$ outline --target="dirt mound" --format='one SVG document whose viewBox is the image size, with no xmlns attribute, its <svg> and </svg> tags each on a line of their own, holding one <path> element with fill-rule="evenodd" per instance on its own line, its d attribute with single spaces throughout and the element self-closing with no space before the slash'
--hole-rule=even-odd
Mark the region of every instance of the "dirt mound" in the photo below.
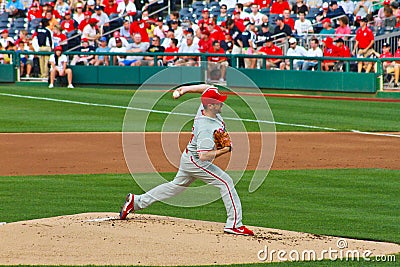
<svg viewBox="0 0 400 267">
<path fill-rule="evenodd" d="M 222 233 L 224 224 L 220 223 L 191 220 L 149 215 L 134 215 L 125 221 L 109 219 L 117 217 L 117 213 L 87 213 L 75 215 L 64 216 L 11 223 L 0 226 L 0 264 L 84 265 L 88 264 L 101 265 L 191 265 L 210 264 L 257 263 L 267 255 L 271 255 L 272 250 L 281 250 L 287 253 L 280 258 L 296 257 L 296 250 L 302 260 L 304 252 L 314 250 L 317 260 L 322 256 L 329 258 L 329 253 L 322 253 L 323 250 L 335 250 L 343 253 L 357 250 L 361 255 L 369 249 L 373 255 L 391 254 L 400 252 L 400 246 L 395 244 L 347 239 L 257 227 L 250 227 L 256 232 L 256 237 L 236 236 Z M 278 261 L 278 256 L 276 251 L 273 255 L 273 261 Z M 267 261 L 272 260 L 269 256 Z"/>
</svg>

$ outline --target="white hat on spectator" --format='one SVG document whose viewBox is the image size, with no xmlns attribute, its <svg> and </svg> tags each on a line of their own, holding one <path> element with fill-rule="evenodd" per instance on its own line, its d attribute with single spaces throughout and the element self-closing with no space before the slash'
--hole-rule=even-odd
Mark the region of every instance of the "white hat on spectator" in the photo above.
<svg viewBox="0 0 400 267">
<path fill-rule="evenodd" d="M 293 37 L 291 37 L 288 42 L 291 44 L 296 43 L 297 43 L 297 40 Z"/>
</svg>

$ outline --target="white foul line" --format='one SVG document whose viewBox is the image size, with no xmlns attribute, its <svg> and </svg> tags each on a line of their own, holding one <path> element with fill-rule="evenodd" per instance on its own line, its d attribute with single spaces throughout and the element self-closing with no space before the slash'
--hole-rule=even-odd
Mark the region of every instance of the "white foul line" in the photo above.
<svg viewBox="0 0 400 267">
<path fill-rule="evenodd" d="M 84 105 L 88 106 L 105 107 L 112 108 L 133 110 L 164 114 L 171 115 L 171 114 L 176 115 L 188 116 L 192 117 L 196 115 L 195 114 L 164 111 L 159 110 L 147 109 L 123 106 L 104 104 L 92 103 L 86 102 L 52 98 L 21 95 L 4 93 L 0 93 L 1 96 L 4 96 L 20 98 L 58 102 L 72 104 Z M 282 125 L 296 127 L 314 129 L 324 130 L 331 131 L 344 131 L 338 129 L 326 127 L 308 125 L 300 124 L 287 123 L 274 121 L 258 120 L 252 119 L 236 118 L 224 117 L 225 120 L 229 120 L 250 122 L 271 124 Z M 360 131 L 356 130 L 350 130 L 346 131 L 360 134 L 381 136 L 392 137 L 396 137 L 400 138 L 400 135 L 379 133 L 367 132 Z"/>
</svg>

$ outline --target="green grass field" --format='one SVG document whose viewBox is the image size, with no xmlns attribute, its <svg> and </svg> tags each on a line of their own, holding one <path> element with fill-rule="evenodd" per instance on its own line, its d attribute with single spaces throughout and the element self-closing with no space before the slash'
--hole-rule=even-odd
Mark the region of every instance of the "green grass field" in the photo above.
<svg viewBox="0 0 400 267">
<path fill-rule="evenodd" d="M 400 243 L 400 171 L 377 169 L 336 169 L 334 170 L 307 170 L 271 171 L 264 183 L 255 193 L 249 194 L 247 190 L 251 172 L 247 172 L 237 186 L 243 204 L 244 224 L 352 238 L 386 241 Z M 36 132 L 121 131 L 126 108 L 135 90 L 79 88 L 68 90 L 63 88 L 49 89 L 42 85 L 32 86 L 0 85 L 0 132 Z M 12 177 L 0 177 L 0 221 L 11 222 L 15 221 L 86 212 L 118 211 L 126 193 L 131 191 L 137 193 L 142 192 L 128 174 L 82 175 L 65 175 Z M 284 124 L 276 124 L 277 131 L 323 131 L 318 128 L 308 128 L 295 126 L 299 124 L 333 128 L 339 131 L 355 130 L 377 132 L 386 131 L 400 132 L 399 114 L 400 103 L 390 103 L 309 99 L 267 98 L 275 120 Z M 179 208 L 157 203 L 145 210 L 146 213 L 207 220 L 225 221 L 225 211 L 221 200 L 199 208 Z M 337 262 L 323 261 L 317 262 L 269 264 L 281 266 L 396 266 L 396 263 L 362 262 Z M 230 96 L 226 103 L 235 109 L 241 118 L 253 119 L 248 109 L 238 97 Z M 192 97 L 188 95 L 177 101 L 171 99 L 170 93 L 157 102 L 155 109 L 162 111 L 170 111 L 179 103 Z M 152 112 L 146 130 L 151 131 L 161 131 L 160 123 L 167 116 Z M 254 131 L 258 129 L 256 123 L 246 123 L 247 130 Z M 147 91 L 149 99 L 159 94 Z M 173 178 L 173 173 L 163 173 L 166 178 Z M 187 123 L 183 130 L 190 130 L 191 124 Z M 68 103 L 64 101 L 75 101 L 81 103 Z M 246 266 L 261 266 L 260 263 Z M 196 112 L 197 106 L 192 111 Z M 40 99 L 26 98 L 35 97 Z"/>
<path fill-rule="evenodd" d="M 34 87 L 20 86 L 0 86 L 0 132 L 64 132 L 75 131 L 122 131 L 122 124 L 125 112 L 123 108 L 108 107 L 56 102 L 40 99 L 31 99 L 6 96 L 1 94 L 11 94 L 72 101 L 76 101 L 94 104 L 111 105 L 122 107 L 127 107 L 135 91 L 127 90 L 80 88 L 69 90 L 64 88 L 48 89 L 41 86 Z M 400 125 L 397 120 L 400 108 L 400 103 L 389 103 L 308 99 L 268 98 L 268 102 L 271 108 L 275 121 L 290 124 L 302 124 L 311 126 L 328 127 L 343 131 L 354 130 L 367 131 L 400 131 Z M 173 100 L 170 92 L 156 105 L 156 109 L 164 111 L 170 111 L 178 104 L 194 96 L 186 95 L 180 100 Z M 248 112 L 248 108 L 244 107 L 238 97 L 230 95 L 226 104 L 232 106 L 241 118 L 253 119 Z M 166 116 L 161 114 L 152 114 L 147 130 L 156 132 L 161 130 L 160 122 Z M 276 124 L 277 131 L 322 131 L 322 129 L 315 129 L 300 127 L 293 125 L 286 125 Z M 248 131 L 257 131 L 254 123 L 247 123 Z M 149 99 L 160 93 L 147 92 Z M 192 125 L 188 124 L 184 130 L 190 131 Z M 192 113 L 196 112 L 197 106 L 194 106 Z"/>
</svg>

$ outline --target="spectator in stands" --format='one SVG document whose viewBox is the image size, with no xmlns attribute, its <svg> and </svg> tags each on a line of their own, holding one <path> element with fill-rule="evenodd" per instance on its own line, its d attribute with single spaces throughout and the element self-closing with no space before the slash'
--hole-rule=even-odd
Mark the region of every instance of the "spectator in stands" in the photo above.
<svg viewBox="0 0 400 267">
<path fill-rule="evenodd" d="M 124 20 L 123 22 L 123 26 L 119 29 L 120 36 L 124 37 L 129 43 L 133 42 L 133 40 L 130 33 L 130 28 L 131 24 L 129 20 Z"/>
<path fill-rule="evenodd" d="M 323 57 L 323 53 L 320 47 L 319 46 L 319 40 L 316 38 L 312 38 L 310 42 L 310 47 L 307 52 L 307 57 Z M 305 71 L 309 70 L 314 67 L 317 66 L 318 62 L 318 60 L 305 60 L 302 66 L 302 70 Z"/>
<path fill-rule="evenodd" d="M 48 28 L 49 24 L 48 20 L 46 19 L 42 19 L 38 28 L 32 37 L 32 41 L 35 52 L 49 52 L 52 50 L 53 44 L 52 39 L 52 35 L 50 29 Z M 45 55 L 43 55 L 39 57 L 39 61 L 41 76 L 43 78 L 47 78 L 48 76 L 48 64 L 49 56 Z"/>
<path fill-rule="evenodd" d="M 66 35 L 68 38 L 74 35 L 76 32 L 78 28 L 78 24 L 75 20 L 71 18 L 71 13 L 69 10 L 65 12 L 64 20 L 61 21 L 61 26 L 62 30 L 66 33 Z"/>
<path fill-rule="evenodd" d="M 241 32 L 245 31 L 245 27 L 246 28 L 244 24 L 244 20 L 242 19 L 241 18 L 241 12 L 239 11 L 234 11 L 234 20 L 235 24 L 237 27 Z"/>
<path fill-rule="evenodd" d="M 263 24 L 268 24 L 268 28 L 270 33 L 273 33 L 275 28 L 274 27 L 272 24 L 272 23 L 269 22 L 269 17 L 267 16 L 263 16 L 263 19 L 262 17 Z"/>
<path fill-rule="evenodd" d="M 48 10 L 45 12 L 45 16 L 44 18 L 48 20 L 49 25 L 48 28 L 52 31 L 56 25 L 59 25 L 58 19 L 55 18 L 52 12 L 53 11 Z"/>
<path fill-rule="evenodd" d="M 160 39 L 164 39 L 168 30 L 168 26 L 164 25 L 163 23 L 163 19 L 162 17 L 158 17 L 156 22 L 156 26 L 154 30 L 154 36 L 158 36 Z"/>
<path fill-rule="evenodd" d="M 385 58 L 390 59 L 394 57 L 390 51 L 390 44 L 385 42 L 382 46 L 382 52 L 381 54 L 377 54 L 378 57 L 382 59 Z M 382 65 L 384 73 L 393 73 L 395 64 L 392 60 L 387 60 L 382 62 Z"/>
<path fill-rule="evenodd" d="M 149 43 L 147 42 L 142 42 L 142 38 L 140 33 L 135 33 L 133 37 L 133 41 L 132 45 L 131 43 L 127 52 L 134 53 L 141 53 L 146 52 L 149 47 Z M 127 56 L 126 60 L 122 63 L 127 66 L 140 66 L 141 64 L 141 60 L 143 60 L 143 56 L 139 56 L 135 55 L 136 56 Z M 126 63 L 124 62 L 129 61 L 131 62 Z"/>
<path fill-rule="evenodd" d="M 103 12 L 102 7 L 98 5 L 97 4 L 94 8 L 94 12 L 95 11 L 91 16 L 91 18 L 98 20 L 97 26 L 100 30 L 101 28 L 101 33 L 104 33 L 109 31 L 110 24 L 109 22 L 110 20 L 107 14 Z"/>
<path fill-rule="evenodd" d="M 334 45 L 333 40 L 331 37 L 325 37 L 323 41 L 324 45 L 324 49 L 323 56 L 326 57 L 340 57 L 340 52 L 338 48 Z M 337 60 L 324 60 L 322 63 L 322 70 L 326 71 L 330 71 L 334 66 L 337 62 Z"/>
<path fill-rule="evenodd" d="M 140 15 L 139 13 L 143 12 L 143 11 L 147 10 L 147 8 L 149 4 L 149 0 L 134 0 L 134 3 L 136 8 L 138 12 L 138 15 Z M 143 19 L 143 14 L 142 17 Z"/>
<path fill-rule="evenodd" d="M 322 5 L 322 9 L 317 13 L 316 17 L 316 21 L 319 22 L 320 22 L 326 18 L 329 18 L 329 14 L 328 16 L 329 10 L 329 4 L 326 2 L 325 1 Z"/>
<path fill-rule="evenodd" d="M 56 25 L 53 30 L 53 36 L 52 34 L 53 45 L 56 46 L 61 46 L 63 47 L 67 45 L 67 36 L 61 32 L 61 27 L 60 25 Z"/>
<path fill-rule="evenodd" d="M 83 4 L 79 2 L 76 5 L 76 7 L 75 11 L 73 15 L 73 19 L 78 23 L 79 26 L 80 24 L 85 18 L 85 16 L 83 12 Z"/>
<path fill-rule="evenodd" d="M 97 66 L 101 65 L 108 66 L 109 66 L 109 56 L 101 55 L 95 55 L 94 60 L 94 65 Z M 110 50 L 110 49 L 107 45 L 107 38 L 103 36 L 103 37 L 100 38 L 100 43 L 99 47 L 97 47 L 95 51 L 98 52 L 109 52 Z"/>
<path fill-rule="evenodd" d="M 8 47 L 10 43 L 14 44 L 14 40 L 13 38 L 9 36 L 9 32 L 8 29 L 3 29 L 5 30 L 2 30 L 1 34 L 0 43 L 2 46 L 2 47 L 6 48 Z"/>
<path fill-rule="evenodd" d="M 284 24 L 283 19 L 283 15 L 280 14 L 276 19 L 276 26 L 274 32 L 274 36 L 275 34 L 277 38 L 279 38 L 282 43 L 284 43 L 289 39 L 292 34 L 292 30 L 289 25 Z"/>
<path fill-rule="evenodd" d="M 200 31 L 207 29 L 208 24 L 209 24 L 214 21 L 213 20 L 209 15 L 209 10 L 206 8 L 202 10 L 202 20 L 201 18 L 198 22 L 198 25 L 200 29 Z M 171 22 L 174 21 L 173 19 Z"/>
<path fill-rule="evenodd" d="M 399 83 L 400 69 L 400 60 L 399 62 L 398 60 L 394 62 L 394 70 L 395 76 L 394 83 L 394 87 L 397 88 L 399 87 Z M 398 39 L 397 42 L 397 47 L 398 47 L 394 54 L 394 58 L 400 58 L 400 39 Z"/>
<path fill-rule="evenodd" d="M 184 40 L 179 48 L 179 53 L 199 53 L 198 45 L 193 42 L 193 38 L 194 38 L 193 34 L 188 34 L 185 36 L 185 40 Z M 180 56 L 175 64 L 177 66 L 194 66 L 197 64 L 198 58 L 197 56 Z"/>
<path fill-rule="evenodd" d="M 387 7 L 391 8 L 390 7 L 390 0 L 384 0 L 383 2 L 383 6 L 379 8 L 377 16 L 373 19 L 375 19 L 375 26 L 380 27 L 382 24 L 382 22 L 385 18 L 384 8 Z"/>
<path fill-rule="evenodd" d="M 400 15 L 399 2 L 395 1 L 393 1 L 390 5 L 390 6 L 393 10 L 393 12 L 394 16 L 399 17 Z"/>
<path fill-rule="evenodd" d="M 179 25 L 177 20 L 173 20 L 172 22 L 171 20 L 170 26 L 174 31 L 174 38 L 178 40 L 178 45 L 180 44 L 182 39 L 183 39 L 183 35 L 184 35 L 182 27 L 180 26 Z M 207 29 L 207 28 L 208 27 L 204 28 Z M 213 21 L 212 23 L 214 23 Z"/>
<path fill-rule="evenodd" d="M 147 52 L 152 53 L 161 53 L 165 51 L 165 47 L 161 46 L 160 38 L 158 36 L 154 36 L 152 39 L 151 44 L 147 50 Z M 144 66 L 154 66 L 154 57 L 148 56 L 144 56 L 143 60 L 141 61 L 141 65 Z M 157 65 L 159 66 L 163 66 L 163 56 L 157 56 Z"/>
<path fill-rule="evenodd" d="M 262 17 L 264 16 L 263 14 L 259 12 L 258 5 L 255 3 L 254 2 L 251 6 L 251 11 L 252 11 L 249 15 L 250 21 L 255 23 L 255 26 L 260 26 L 262 23 Z"/>
<path fill-rule="evenodd" d="M 58 19 L 62 19 L 62 17 L 56 9 L 55 11 L 55 3 L 53 2 L 46 2 L 43 8 L 43 12 L 46 14 L 47 12 L 51 12 L 52 16 L 52 18 L 54 18 L 58 20 Z"/>
<path fill-rule="evenodd" d="M 351 30 L 348 24 L 349 22 L 348 18 L 347 16 L 343 16 L 338 19 L 339 26 L 335 29 L 335 33 L 336 37 L 345 39 L 346 41 L 348 38 L 349 37 L 344 35 L 349 35 L 351 34 Z"/>
<path fill-rule="evenodd" d="M 223 48 L 226 53 L 227 54 L 231 54 L 233 49 L 234 44 L 233 43 L 231 36 L 228 34 L 225 35 L 225 40 L 220 42 L 221 48 Z"/>
<path fill-rule="evenodd" d="M 71 60 L 71 65 L 93 65 L 95 61 L 94 56 L 95 55 L 74 55 L 72 61 Z M 81 42 L 81 46 L 79 49 L 80 52 L 95 52 L 95 50 L 94 46 L 90 45 L 89 44 L 89 40 L 86 38 L 82 38 Z"/>
<path fill-rule="evenodd" d="M 283 15 L 284 19 L 283 20 L 284 24 L 288 25 L 291 29 L 293 33 L 294 30 L 294 27 L 295 23 L 294 19 L 290 17 L 290 10 L 286 9 L 285 11 L 284 9 Z"/>
<path fill-rule="evenodd" d="M 141 37 L 141 42 L 146 43 L 149 45 L 150 45 L 150 40 L 147 31 L 147 29 L 149 25 L 146 21 L 142 19 L 140 15 L 138 15 L 135 21 L 131 23 L 130 28 L 130 30 L 131 38 L 134 39 L 134 35 L 137 33 L 139 33 Z"/>
<path fill-rule="evenodd" d="M 371 29 L 367 27 L 367 18 L 364 17 L 364 18 L 360 20 L 360 27 L 357 31 L 356 34 L 356 42 L 354 46 L 353 53 L 353 54 L 357 54 L 357 57 L 364 58 L 370 57 L 373 53 L 374 52 L 373 48 L 374 42 L 374 35 Z M 358 62 L 358 72 L 361 72 L 363 66 L 362 62 Z M 365 71 L 369 73 L 370 69 L 370 68 Z"/>
<path fill-rule="evenodd" d="M 169 47 L 170 45 L 171 39 L 174 38 L 174 33 L 173 29 L 169 28 L 166 34 L 166 36 L 163 40 L 161 45 L 165 48 Z"/>
<path fill-rule="evenodd" d="M 86 2 L 86 6 L 84 7 L 84 11 L 88 11 L 93 14 L 94 13 L 95 13 L 94 9 L 96 4 L 95 1 L 96 0 L 89 0 Z"/>
<path fill-rule="evenodd" d="M 302 1 L 304 0 L 296 0 L 296 4 L 292 6 L 292 12 L 295 14 L 303 13 L 306 14 L 308 13 L 308 9 L 307 5 Z"/>
<path fill-rule="evenodd" d="M 247 30 L 243 32 L 242 33 L 242 45 L 243 43 L 242 53 L 245 54 L 251 55 L 255 54 L 255 50 L 256 46 L 255 41 L 256 43 L 256 34 L 255 32 L 256 30 L 254 22 L 249 22 L 247 26 Z M 255 68 L 257 63 L 257 58 L 245 58 L 245 68 Z"/>
<path fill-rule="evenodd" d="M 86 38 L 91 46 L 95 46 L 96 42 L 101 36 L 101 34 L 100 34 L 97 26 L 98 20 L 94 18 L 90 18 L 87 25 L 83 28 L 82 34 L 82 38 Z"/>
<path fill-rule="evenodd" d="M 267 37 L 263 46 L 258 52 L 260 54 L 272 56 L 283 56 L 283 52 L 282 49 L 277 46 L 273 43 L 273 39 L 271 36 Z M 279 69 L 282 62 L 282 59 L 278 59 L 268 58 L 270 59 L 266 59 L 266 69 Z M 282 68 L 284 68 L 285 64 L 283 62 Z"/>
<path fill-rule="evenodd" d="M 223 4 L 220 7 L 220 12 L 217 18 L 217 22 L 216 20 L 217 25 L 221 25 L 222 22 L 226 22 L 227 17 L 228 19 L 227 9 L 227 5 Z"/>
<path fill-rule="evenodd" d="M 28 39 L 28 31 L 26 30 L 22 30 L 20 31 L 19 32 L 19 36 L 17 40 L 15 41 L 15 45 L 17 45 L 18 47 L 19 42 L 24 42 L 26 46 L 27 44 L 28 46 L 29 41 L 31 41 L 29 37 Z"/>
<path fill-rule="evenodd" d="M 370 8 L 372 4 L 370 0 L 362 0 L 357 3 L 357 4 L 354 11 L 354 15 L 357 17 L 360 17 L 361 19 L 365 18 L 368 14 L 369 8 Z"/>
<path fill-rule="evenodd" d="M 337 1 L 331 1 L 330 4 L 329 18 L 334 18 L 345 15 L 345 12 L 342 7 L 338 5 Z"/>
<path fill-rule="evenodd" d="M 242 33 L 235 24 L 235 21 L 231 19 L 228 19 L 226 23 L 227 29 L 229 30 L 229 34 L 231 37 L 233 42 L 233 46 L 231 54 L 242 54 L 243 43 L 242 42 Z M 240 59 L 239 62 L 239 66 L 245 67 L 244 66 L 244 62 L 240 62 Z"/>
<path fill-rule="evenodd" d="M 243 4 L 238 2 L 235 6 L 235 10 L 234 11 L 240 14 L 240 19 L 245 20 L 247 18 L 249 18 L 249 13 L 245 12 L 244 7 L 244 5 Z"/>
<path fill-rule="evenodd" d="M 23 41 L 20 41 L 17 46 L 17 48 L 16 53 L 20 55 L 20 72 L 21 76 L 26 75 L 26 79 L 27 78 L 29 78 L 32 70 L 33 60 L 33 55 L 27 55 L 22 53 L 25 52 L 29 52 L 31 51 L 29 48 L 28 44 Z M 26 74 L 25 74 L 25 70 L 26 68 Z"/>
<path fill-rule="evenodd" d="M 117 7 L 119 6 L 116 4 L 116 0 L 108 0 L 108 4 L 104 6 L 104 11 L 109 17 L 113 15 L 114 14 L 118 14 Z"/>
<path fill-rule="evenodd" d="M 67 68 L 68 59 L 66 55 L 62 54 L 62 48 L 61 46 L 57 46 L 54 50 L 54 54 L 51 55 L 49 59 L 49 63 L 51 64 L 50 77 L 50 81 L 49 88 L 53 88 L 55 79 L 58 76 L 67 76 L 68 86 L 68 88 L 74 88 L 73 84 L 72 83 L 72 76 L 73 76 L 71 68 Z"/>
<path fill-rule="evenodd" d="M 307 50 L 302 46 L 297 45 L 297 40 L 293 37 L 291 37 L 288 42 L 289 42 L 289 48 L 287 51 L 286 56 L 297 56 L 306 57 L 307 55 Z M 293 62 L 293 66 L 295 70 L 303 69 L 302 68 L 302 64 L 303 66 L 304 60 L 302 59 L 294 59 Z M 289 70 L 290 70 L 290 60 L 287 59 L 285 63 L 286 65 L 286 69 Z"/>
<path fill-rule="evenodd" d="M 391 31 L 395 27 L 397 23 L 396 18 L 393 14 L 393 10 L 388 6 L 384 7 L 384 16 L 385 16 L 382 22 L 382 30 L 386 30 Z"/>
<path fill-rule="evenodd" d="M 55 9 L 62 17 L 65 16 L 65 12 L 69 10 L 70 7 L 69 6 L 66 2 L 63 1 L 65 0 L 57 0 L 56 2 Z"/>
<path fill-rule="evenodd" d="M 210 33 L 210 38 L 212 42 L 215 40 L 221 41 L 226 39 L 223 32 L 220 27 L 213 22 L 208 25 L 208 30 Z"/>
<path fill-rule="evenodd" d="M 314 33 L 314 29 L 313 29 L 311 21 L 305 18 L 305 13 L 301 12 L 298 13 L 299 18 L 295 22 L 294 28 L 296 36 L 298 37 L 302 37 L 305 35 L 311 34 Z"/>
<path fill-rule="evenodd" d="M 268 37 L 272 36 L 272 34 L 269 30 L 269 26 L 268 23 L 263 23 L 261 26 L 261 31 L 257 34 L 257 38 L 255 42 L 255 43 L 257 46 L 258 47 L 263 47 Z"/>
<path fill-rule="evenodd" d="M 201 53 L 205 53 L 211 48 L 212 44 L 212 40 L 210 38 L 210 33 L 207 29 L 201 32 L 201 38 L 198 44 L 198 49 L 200 52 Z"/>
<path fill-rule="evenodd" d="M 351 57 L 351 52 L 348 46 L 346 46 L 343 39 L 341 38 L 339 38 L 335 40 L 336 46 L 338 47 L 339 51 L 339 57 L 343 57 L 347 58 Z"/>
<path fill-rule="evenodd" d="M 236 0 L 221 0 L 220 2 L 220 6 L 225 5 L 227 6 L 227 9 L 235 8 L 235 6 L 237 2 Z"/>
<path fill-rule="evenodd" d="M 92 15 L 90 11 L 85 11 L 84 14 L 84 20 L 82 20 L 79 24 L 78 28 L 80 31 L 84 31 L 82 30 L 84 29 L 86 25 L 88 25 L 90 18 L 91 20 L 91 15 Z"/>
<path fill-rule="evenodd" d="M 275 1 L 274 1 L 271 7 L 270 12 L 272 14 L 283 14 L 284 10 L 286 9 L 291 10 L 289 4 L 286 0 L 277 0 Z"/>
<path fill-rule="evenodd" d="M 127 48 L 122 45 L 122 41 L 120 37 L 115 37 L 114 42 L 115 40 L 115 46 L 111 47 L 110 52 L 115 53 L 125 53 L 127 52 Z M 113 65 L 120 65 L 125 60 L 126 56 L 124 55 L 119 55 L 115 56 L 112 56 L 113 60 Z"/>
<path fill-rule="evenodd" d="M 313 8 L 317 8 L 318 9 L 322 7 L 323 1 L 321 0 L 305 0 L 305 4 L 306 4 L 309 10 Z"/>
<path fill-rule="evenodd" d="M 28 21 L 32 21 L 34 19 L 38 19 L 42 18 L 42 12 L 39 7 L 40 6 L 39 3 L 35 2 L 31 6 L 28 11 L 27 16 Z"/>
<path fill-rule="evenodd" d="M 19 0 L 9 0 L 7 4 L 6 3 L 5 11 L 9 13 L 9 17 L 16 18 L 22 17 L 26 17 L 24 10 L 25 9 L 21 1 Z"/>
<path fill-rule="evenodd" d="M 5 12 L 6 8 L 6 2 L 8 1 L 4 0 L 0 0 L 0 14 L 3 14 Z M 4 59 L 3 54 L 0 54 L 0 64 L 4 64 L 3 61 L 4 63 Z M 0 45 L 0 50 L 4 49 L 1 46 Z"/>
<path fill-rule="evenodd" d="M 339 2 L 339 6 L 341 6 L 345 13 L 348 17 L 351 22 L 354 14 L 355 6 L 353 2 L 354 1 L 348 0 L 343 0 Z"/>
<path fill-rule="evenodd" d="M 265 8 L 269 8 L 271 3 L 271 0 L 254 0 L 254 3 L 258 6 L 258 10 L 259 8 L 260 10 Z"/>
<path fill-rule="evenodd" d="M 135 16 L 137 11 L 135 4 L 129 0 L 124 0 L 118 3 L 117 11 L 121 17 L 123 15 Z"/>
<path fill-rule="evenodd" d="M 330 18 L 325 18 L 325 19 L 321 21 L 323 29 L 320 32 L 321 35 L 331 35 L 335 34 L 335 30 L 336 29 L 332 28 L 332 22 Z"/>
<path fill-rule="evenodd" d="M 208 66 L 207 71 L 208 77 L 212 80 L 218 80 L 222 82 L 225 81 L 226 77 L 226 70 L 229 65 L 226 57 L 220 56 L 211 56 L 207 58 L 208 62 Z M 225 50 L 221 48 L 220 43 L 218 40 L 214 40 L 216 41 L 213 41 L 212 46 L 208 52 L 211 54 L 225 54 Z"/>
<path fill-rule="evenodd" d="M 178 44 L 178 40 L 174 38 L 172 38 L 170 44 L 170 46 L 165 49 L 165 53 L 178 53 L 179 49 L 177 46 Z M 163 56 L 163 64 L 166 66 L 174 66 L 175 62 L 178 60 L 178 56 L 174 55 L 170 55 L 168 56 Z"/>
</svg>

